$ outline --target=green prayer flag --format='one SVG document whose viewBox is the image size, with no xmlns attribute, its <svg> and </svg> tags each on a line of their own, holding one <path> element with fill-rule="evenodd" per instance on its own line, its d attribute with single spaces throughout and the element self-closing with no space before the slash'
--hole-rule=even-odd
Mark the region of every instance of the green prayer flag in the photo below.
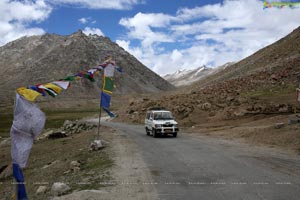
<svg viewBox="0 0 300 200">
<path fill-rule="evenodd" d="M 108 93 L 112 93 L 113 87 L 114 89 L 114 83 L 113 78 L 109 77 L 104 77 L 103 87 L 103 91 Z"/>
</svg>

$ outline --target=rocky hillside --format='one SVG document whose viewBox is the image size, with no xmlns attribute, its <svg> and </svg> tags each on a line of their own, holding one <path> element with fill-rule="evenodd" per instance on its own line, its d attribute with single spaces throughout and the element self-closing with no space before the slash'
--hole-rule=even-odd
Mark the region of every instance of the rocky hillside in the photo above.
<svg viewBox="0 0 300 200">
<path fill-rule="evenodd" d="M 135 122 L 140 122 L 144 115 L 145 110 L 153 106 L 162 106 L 173 111 L 180 122 L 184 125 L 199 124 L 210 119 L 214 120 L 219 119 L 238 119 L 249 116 L 258 115 L 289 114 L 300 111 L 300 102 L 296 102 L 296 88 L 300 83 L 300 29 L 298 28 L 282 39 L 235 64 L 217 73 L 203 79 L 186 88 L 179 93 L 174 93 L 154 100 L 150 98 L 146 98 L 130 102 L 130 106 L 125 115 Z"/>
<path fill-rule="evenodd" d="M 288 66 L 293 65 L 299 69 L 299 64 L 297 67 L 297 61 L 300 56 L 300 28 L 298 27 L 291 33 L 285 37 L 274 43 L 258 51 L 252 55 L 246 58 L 235 64 L 228 67 L 222 71 L 219 72 L 198 82 L 197 84 L 202 86 L 214 82 L 221 82 L 225 80 L 232 79 L 249 75 L 262 72 L 269 72 L 276 71 L 276 69 L 284 69 Z"/>
<path fill-rule="evenodd" d="M 0 90 L 2 91 L 0 95 L 1 102 L 10 101 L 14 96 L 14 90 L 21 86 L 27 86 L 39 83 L 45 83 L 63 78 L 67 76 L 72 75 L 82 70 L 88 69 L 101 63 L 106 55 L 112 55 L 117 62 L 118 66 L 122 67 L 124 71 L 121 76 L 116 73 L 116 93 L 124 94 L 131 93 L 138 93 L 155 92 L 173 89 L 174 87 L 142 64 L 138 60 L 116 44 L 112 42 L 109 38 L 95 35 L 91 35 L 87 36 L 80 31 L 73 34 L 66 36 L 51 34 L 47 34 L 39 36 L 24 37 L 0 47 L 0 69 L 3 75 L 0 81 Z M 66 95 L 60 95 L 65 97 L 69 96 L 82 98 L 88 96 L 89 98 L 94 97 L 98 97 L 99 93 L 99 86 L 101 81 L 100 77 L 94 84 L 84 80 L 78 84 L 74 83 L 72 88 L 67 91 L 65 91 Z"/>
<path fill-rule="evenodd" d="M 234 62 L 229 62 L 221 66 L 213 68 L 205 67 L 207 66 L 202 66 L 198 68 L 189 70 L 186 69 L 177 71 L 172 74 L 168 74 L 162 77 L 168 81 L 172 84 L 178 87 L 180 86 L 184 86 L 189 85 L 206 77 L 215 73 L 217 73 L 234 64 Z"/>
</svg>

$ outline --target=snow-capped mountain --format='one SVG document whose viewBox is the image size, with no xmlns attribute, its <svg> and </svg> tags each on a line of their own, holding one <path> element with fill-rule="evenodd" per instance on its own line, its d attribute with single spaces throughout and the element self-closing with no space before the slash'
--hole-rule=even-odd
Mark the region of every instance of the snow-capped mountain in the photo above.
<svg viewBox="0 0 300 200">
<path fill-rule="evenodd" d="M 175 72 L 172 74 L 168 74 L 164 76 L 163 77 L 163 78 L 172 84 L 178 87 L 181 86 L 189 85 L 192 83 L 202 79 L 203 78 L 211 74 L 221 71 L 225 69 L 229 66 L 235 63 L 233 62 L 229 62 L 221 66 L 215 68 L 211 68 L 204 66 L 194 69 L 187 69 L 179 70 Z"/>
</svg>

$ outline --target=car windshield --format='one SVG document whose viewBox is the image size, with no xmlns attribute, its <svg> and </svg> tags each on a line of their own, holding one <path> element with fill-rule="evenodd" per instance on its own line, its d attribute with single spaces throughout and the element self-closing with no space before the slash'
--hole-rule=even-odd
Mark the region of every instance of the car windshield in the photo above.
<svg viewBox="0 0 300 200">
<path fill-rule="evenodd" d="M 154 113 L 154 119 L 157 120 L 168 120 L 173 119 L 173 117 L 171 113 L 172 112 L 156 112 L 158 113 Z"/>
</svg>

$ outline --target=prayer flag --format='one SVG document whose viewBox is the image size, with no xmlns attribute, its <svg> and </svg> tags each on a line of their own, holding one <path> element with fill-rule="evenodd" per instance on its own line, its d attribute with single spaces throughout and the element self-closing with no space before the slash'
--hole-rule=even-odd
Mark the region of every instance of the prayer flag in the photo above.
<svg viewBox="0 0 300 200">
<path fill-rule="evenodd" d="M 61 80 L 70 81 L 74 81 L 75 80 L 75 76 L 69 76 L 63 79 Z"/>
<path fill-rule="evenodd" d="M 113 77 L 114 75 L 115 66 L 113 64 L 109 63 L 104 69 L 104 76 L 109 77 Z"/>
<path fill-rule="evenodd" d="M 34 90 L 23 87 L 21 87 L 16 90 L 16 91 L 26 99 L 29 101 L 34 102 L 37 97 L 42 95 L 42 94 Z"/>
<path fill-rule="evenodd" d="M 17 199 L 20 200 L 28 200 L 24 183 L 24 179 L 22 171 L 18 164 L 14 163 L 13 164 L 13 175 L 17 183 Z"/>
<path fill-rule="evenodd" d="M 23 169 L 26 165 L 34 139 L 37 135 L 41 133 L 44 127 L 46 118 L 44 113 L 40 110 L 38 106 L 28 101 L 24 98 L 18 94 L 16 94 L 16 97 L 14 109 L 14 117 L 12 126 L 10 131 L 11 143 L 11 154 L 13 163 L 18 164 Z"/>
<path fill-rule="evenodd" d="M 56 85 L 51 83 L 46 83 L 48 84 L 43 84 L 43 86 L 54 91 L 54 92 L 58 94 L 61 93 L 62 89 L 62 88 Z"/>
<path fill-rule="evenodd" d="M 107 93 L 112 94 L 113 89 L 114 87 L 114 83 L 113 78 L 104 76 L 103 87 L 103 91 Z"/>
<path fill-rule="evenodd" d="M 40 93 L 42 96 L 46 96 L 45 91 L 42 89 L 38 88 L 38 86 L 36 85 L 34 86 L 32 86 L 27 89 L 30 89 Z"/>
<path fill-rule="evenodd" d="M 104 92 L 101 92 L 101 102 L 100 106 L 103 107 L 108 108 L 108 110 L 110 106 L 111 96 L 110 95 Z"/>
<path fill-rule="evenodd" d="M 107 112 L 110 117 L 115 117 L 115 114 L 113 113 L 109 110 L 110 106 L 111 97 L 110 94 L 104 93 L 106 92 L 101 92 L 101 94 L 100 107 L 104 109 L 103 110 Z"/>
<path fill-rule="evenodd" d="M 108 115 L 112 118 L 116 117 L 117 116 L 108 109 L 103 107 L 103 110 L 106 111 Z"/>
<path fill-rule="evenodd" d="M 56 81 L 52 82 L 52 83 L 57 85 L 65 90 L 69 88 L 70 86 L 70 82 L 68 81 Z"/>
<path fill-rule="evenodd" d="M 57 93 L 53 90 L 50 88 L 48 88 L 43 85 L 39 85 L 38 87 L 45 90 L 49 95 L 53 97 L 57 96 Z"/>
</svg>

